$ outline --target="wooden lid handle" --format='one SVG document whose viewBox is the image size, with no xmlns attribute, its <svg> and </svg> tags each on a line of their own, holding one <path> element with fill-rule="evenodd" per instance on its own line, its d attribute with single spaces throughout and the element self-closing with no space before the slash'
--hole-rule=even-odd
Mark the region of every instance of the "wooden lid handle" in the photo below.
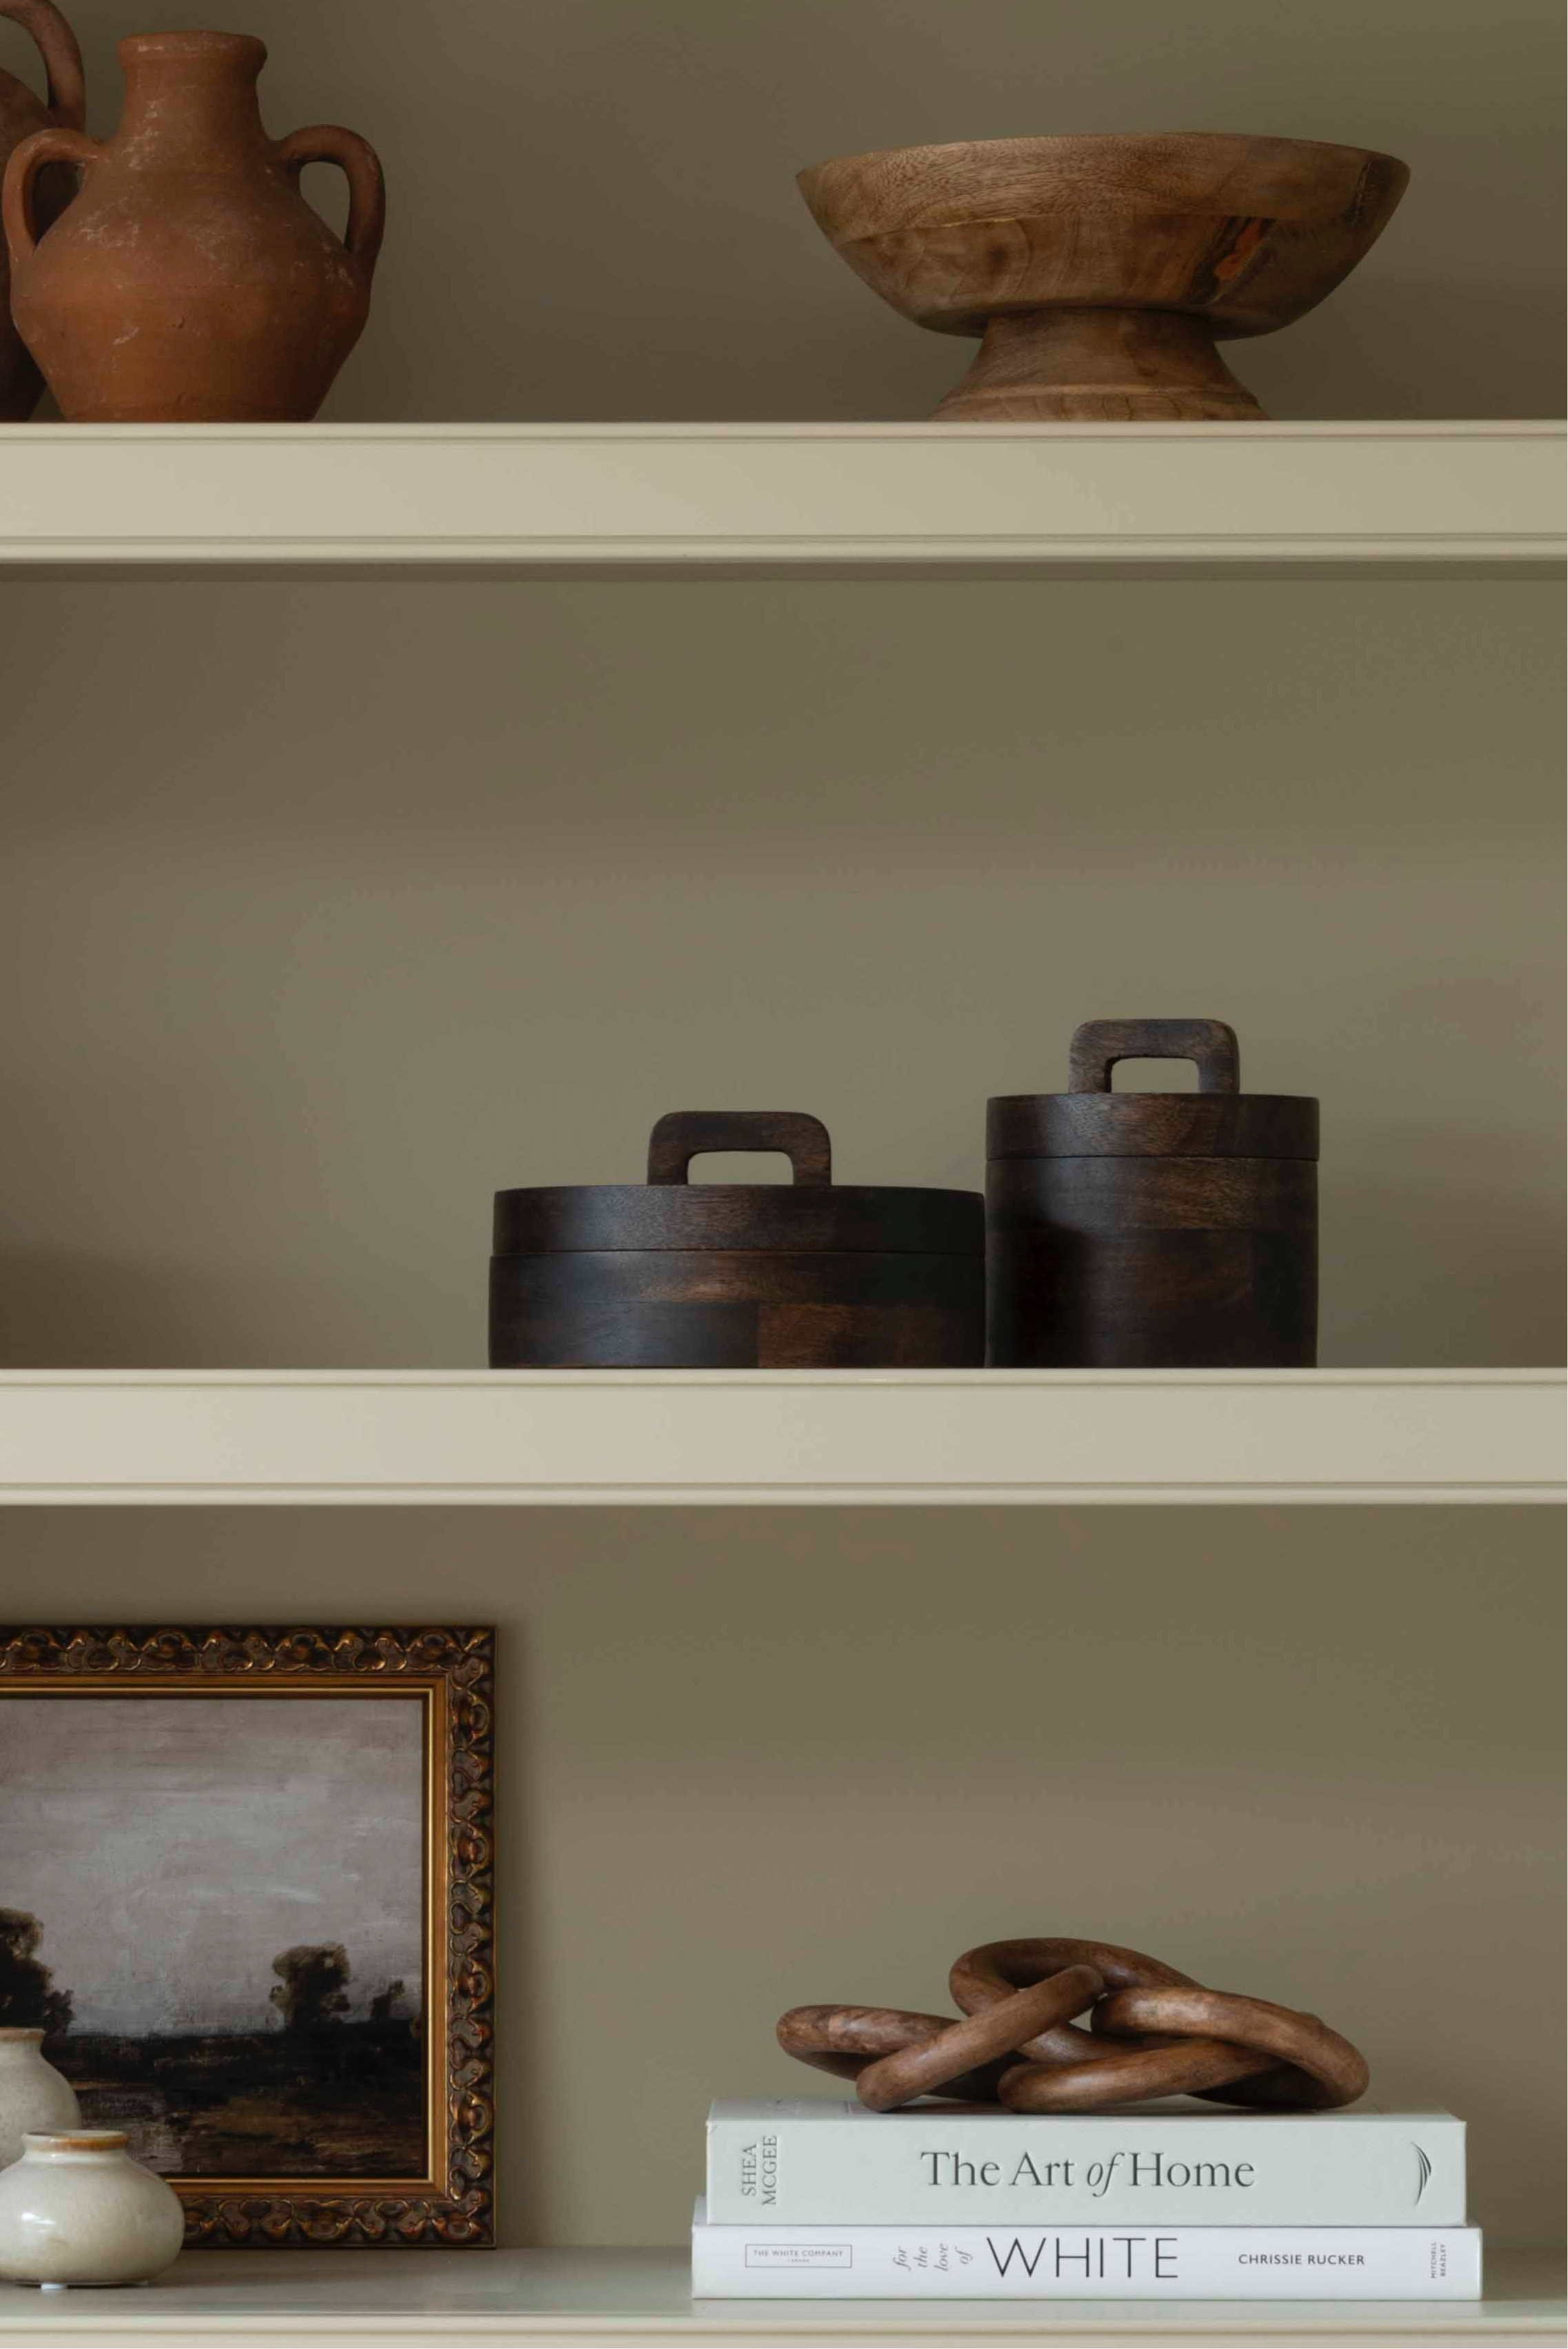
<svg viewBox="0 0 1568 2349">
<path fill-rule="evenodd" d="M 828 1186 L 831 1183 L 831 1146 L 827 1129 L 816 1119 L 805 1113 L 778 1112 L 686 1112 L 668 1113 L 656 1123 L 649 1139 L 647 1178 L 649 1185 L 686 1184 L 691 1159 L 700 1154 L 720 1151 L 780 1152 L 789 1156 L 796 1186 Z"/>
<path fill-rule="evenodd" d="M 1189 1059 L 1197 1064 L 1199 1092 L 1234 1093 L 1240 1091 L 1239 1045 L 1231 1027 L 1218 1020 L 1168 1019 L 1164 1019 L 1090 1021 L 1077 1028 L 1070 1047 L 1069 1090 L 1073 1094 L 1112 1091 L 1112 1072 L 1117 1062 L 1128 1059 Z"/>
</svg>

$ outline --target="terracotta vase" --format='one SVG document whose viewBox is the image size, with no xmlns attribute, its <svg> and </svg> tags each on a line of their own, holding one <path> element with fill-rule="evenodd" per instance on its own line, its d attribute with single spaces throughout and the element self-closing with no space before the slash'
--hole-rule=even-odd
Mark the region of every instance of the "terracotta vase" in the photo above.
<svg viewBox="0 0 1568 2349">
<path fill-rule="evenodd" d="M 47 102 L 41 101 L 26 83 L 0 68 L 0 171 L 15 148 L 39 130 L 54 127 L 80 132 L 85 121 L 85 93 L 81 54 L 73 31 L 51 0 L 0 0 L 0 18 L 14 21 L 28 32 L 43 56 L 47 76 Z M 43 390 L 43 377 L 13 323 L 9 302 L 9 270 L 0 254 L 0 421 L 24 421 L 32 412 Z M 54 222 L 75 191 L 75 175 L 57 165 L 47 170 L 39 180 L 35 201 L 37 217 L 44 227 Z"/>
<path fill-rule="evenodd" d="M 375 151 L 358 136 L 337 126 L 316 126 L 274 141 L 262 128 L 256 89 L 266 47 L 252 36 L 195 32 L 130 36 L 118 45 L 127 86 L 124 110 L 115 135 L 101 144 L 74 130 L 48 128 L 22 143 L 5 169 L 3 206 L 16 325 L 68 420 L 97 422 L 305 421 L 314 416 L 364 326 L 384 220 L 383 179 Z M 350 212 L 341 242 L 299 193 L 300 170 L 312 160 L 337 161 L 349 180 Z M 52 230 L 37 237 L 32 198 L 34 176 L 51 160 L 80 165 L 82 189 Z"/>
</svg>

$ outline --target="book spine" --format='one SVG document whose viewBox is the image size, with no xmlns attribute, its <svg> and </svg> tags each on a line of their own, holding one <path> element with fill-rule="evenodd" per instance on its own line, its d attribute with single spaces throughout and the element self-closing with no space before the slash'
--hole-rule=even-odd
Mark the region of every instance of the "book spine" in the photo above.
<svg viewBox="0 0 1568 2349">
<path fill-rule="evenodd" d="M 1312 2229 L 1031 2230 L 846 2227 L 816 2230 L 719 2226 L 698 2222 L 692 2235 L 693 2295 L 700 2298 L 971 2298 L 1180 2300 L 1477 2300 L 1481 2289 L 1481 2240 L 1479 2228 Z"/>
<path fill-rule="evenodd" d="M 707 2222 L 735 2225 L 1222 2226 L 1462 2226 L 1466 2219 L 1464 2126 L 1450 2116 L 1416 2116 L 1402 2122 L 1367 2116 L 950 2116 L 935 2106 L 919 2113 L 817 2118 L 714 2116 L 708 2125 Z"/>
</svg>

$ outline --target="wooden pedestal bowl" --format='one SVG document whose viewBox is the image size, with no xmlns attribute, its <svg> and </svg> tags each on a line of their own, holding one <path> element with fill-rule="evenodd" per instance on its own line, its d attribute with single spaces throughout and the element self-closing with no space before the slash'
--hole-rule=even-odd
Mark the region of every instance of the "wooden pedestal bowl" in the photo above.
<svg viewBox="0 0 1568 2349">
<path fill-rule="evenodd" d="M 1389 155 L 1310 141 L 1227 134 L 1124 135 L 1001 140 L 894 150 L 829 160 L 801 172 L 798 184 L 820 228 L 857 274 L 906 318 L 941 333 L 983 337 L 976 361 L 935 413 L 953 421 L 1259 420 L 1264 412 L 1217 355 L 1215 340 L 1269 333 L 1305 314 L 1338 285 L 1376 240 L 1408 182 L 1408 167 Z"/>
</svg>

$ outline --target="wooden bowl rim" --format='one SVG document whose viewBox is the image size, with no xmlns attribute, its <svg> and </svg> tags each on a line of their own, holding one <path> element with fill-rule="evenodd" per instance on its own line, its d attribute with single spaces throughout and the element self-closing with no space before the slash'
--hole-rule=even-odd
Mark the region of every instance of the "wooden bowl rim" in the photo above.
<svg viewBox="0 0 1568 2349">
<path fill-rule="evenodd" d="M 800 187 L 830 171 L 876 163 L 929 161 L 988 151 L 1019 158 L 1028 150 L 1045 150 L 1097 146 L 1125 150 L 1142 146 L 1167 150 L 1178 145 L 1191 149 L 1265 146 L 1272 150 L 1289 149 L 1323 157 L 1386 164 L 1409 176 L 1409 166 L 1390 152 L 1338 142 L 1306 140 L 1281 135 L 1224 131 L 1132 132 L 1125 131 L 1013 135 L 984 140 L 961 140 L 837 154 L 804 168 L 795 175 Z"/>
</svg>

